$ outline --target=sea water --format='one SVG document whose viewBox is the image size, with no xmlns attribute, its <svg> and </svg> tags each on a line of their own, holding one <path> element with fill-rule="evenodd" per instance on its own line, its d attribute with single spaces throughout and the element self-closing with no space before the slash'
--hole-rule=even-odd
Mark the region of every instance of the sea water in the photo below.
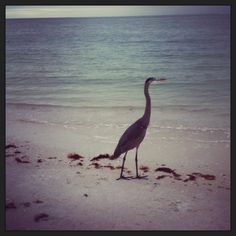
<svg viewBox="0 0 236 236">
<path fill-rule="evenodd" d="M 55 125 L 67 129 L 78 130 L 82 127 L 88 129 L 99 127 L 103 130 L 117 130 L 116 135 L 122 133 L 126 127 L 141 116 L 144 112 L 145 100 L 143 92 L 143 86 L 146 78 L 151 77 L 167 78 L 166 82 L 149 86 L 152 103 L 152 113 L 149 131 L 155 136 L 156 132 L 160 132 L 163 139 L 174 138 L 191 139 L 197 142 L 224 143 L 229 144 L 230 140 L 230 15 L 174 15 L 172 16 L 77 18 L 31 19 L 6 19 L 6 116 L 7 122 L 15 122 L 34 123 L 42 125 Z M 95 133 L 96 138 L 110 141 L 106 137 L 106 133 Z M 119 136 L 114 136 L 112 141 L 117 142 Z"/>
</svg>

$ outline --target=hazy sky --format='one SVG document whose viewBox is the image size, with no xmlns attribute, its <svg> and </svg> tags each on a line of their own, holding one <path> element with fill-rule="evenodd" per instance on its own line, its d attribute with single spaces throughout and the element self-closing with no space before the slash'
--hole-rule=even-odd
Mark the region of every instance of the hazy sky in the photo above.
<svg viewBox="0 0 236 236">
<path fill-rule="evenodd" d="M 57 6 L 6 6 L 6 18 L 33 18 L 56 17 L 90 17 L 113 16 L 125 16 L 158 15 L 181 14 L 198 14 L 213 13 L 220 14 L 225 13 L 229 14 L 230 10 L 230 6 L 77 6 L 61 6 L 55 5 Z"/>
</svg>

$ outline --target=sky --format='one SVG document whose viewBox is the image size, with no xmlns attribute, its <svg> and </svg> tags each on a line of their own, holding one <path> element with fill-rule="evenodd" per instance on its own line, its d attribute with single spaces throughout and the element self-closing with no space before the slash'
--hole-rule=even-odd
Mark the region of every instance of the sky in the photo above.
<svg viewBox="0 0 236 236">
<path fill-rule="evenodd" d="M 61 6 L 57 5 L 53 6 L 31 6 L 6 6 L 6 18 L 40 18 L 63 17 L 96 17 L 119 16 L 137 16 L 160 15 L 164 15 L 187 14 L 205 14 L 209 13 L 216 14 L 230 14 L 230 6 L 173 6 L 90 6 L 78 6 L 80 5 L 72 6 Z"/>
</svg>

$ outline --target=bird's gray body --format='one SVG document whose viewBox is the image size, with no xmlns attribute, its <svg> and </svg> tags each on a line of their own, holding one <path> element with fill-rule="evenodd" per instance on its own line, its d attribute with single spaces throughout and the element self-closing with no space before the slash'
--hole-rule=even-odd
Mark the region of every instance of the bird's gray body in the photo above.
<svg viewBox="0 0 236 236">
<path fill-rule="evenodd" d="M 146 80 L 144 86 L 144 93 L 146 100 L 146 105 L 144 113 L 142 117 L 140 118 L 125 130 L 125 131 L 121 137 L 113 154 L 113 159 L 114 159 L 118 158 L 121 154 L 125 153 L 121 170 L 120 178 L 124 178 L 122 174 L 123 174 L 124 165 L 126 157 L 127 152 L 132 149 L 136 147 L 135 163 L 136 161 L 136 177 L 139 178 L 138 171 L 138 158 L 137 160 L 139 146 L 143 140 L 146 134 L 146 131 L 150 121 L 151 111 L 151 99 L 148 91 L 149 87 L 149 86 L 153 81 L 157 81 L 166 80 L 164 79 L 158 79 L 151 77 L 147 79 Z"/>
<path fill-rule="evenodd" d="M 146 133 L 147 127 L 142 121 L 142 118 L 140 118 L 134 123 L 126 129 L 124 133 L 121 137 L 116 148 L 114 152 L 114 158 L 116 158 L 120 156 L 122 154 L 136 147 L 139 147 L 140 143 L 142 142 L 144 138 Z"/>
</svg>

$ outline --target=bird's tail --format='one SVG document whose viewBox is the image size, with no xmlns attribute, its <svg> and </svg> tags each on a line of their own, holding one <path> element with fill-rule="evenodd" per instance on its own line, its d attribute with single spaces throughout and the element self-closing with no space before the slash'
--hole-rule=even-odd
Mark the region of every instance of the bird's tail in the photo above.
<svg viewBox="0 0 236 236">
<path fill-rule="evenodd" d="M 116 148 L 113 154 L 113 156 L 112 154 L 110 158 L 113 160 L 118 158 L 121 154 L 120 150 L 117 148 Z"/>
<path fill-rule="evenodd" d="M 113 154 L 113 155 L 110 156 L 110 159 L 113 160 L 117 159 L 119 156 L 117 156 Z"/>
</svg>

